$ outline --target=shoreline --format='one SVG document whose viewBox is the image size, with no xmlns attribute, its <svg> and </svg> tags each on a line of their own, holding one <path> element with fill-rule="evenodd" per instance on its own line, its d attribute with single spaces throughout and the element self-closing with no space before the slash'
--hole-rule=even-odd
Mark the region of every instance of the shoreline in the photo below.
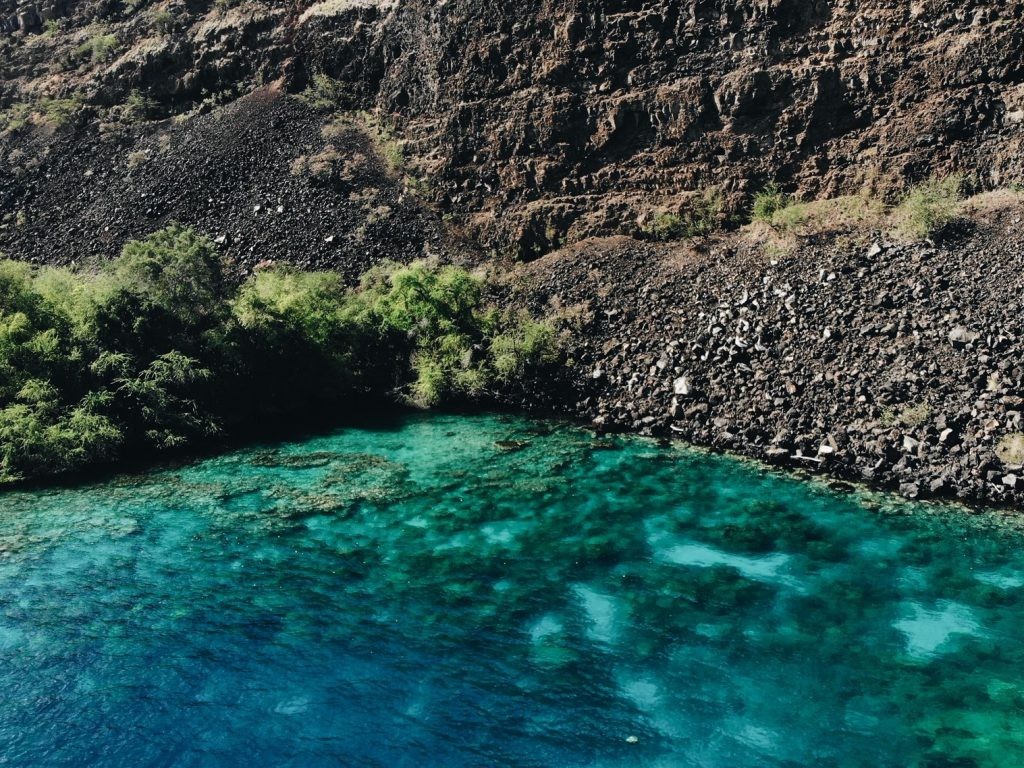
<svg viewBox="0 0 1024 768">
<path fill-rule="evenodd" d="M 284 426 L 263 434 L 240 435 L 200 445 L 174 453 L 102 465 L 77 473 L 19 482 L 0 487 L 0 496 L 19 493 L 49 493 L 85 488 L 93 485 L 125 481 L 145 475 L 182 470 L 192 465 L 241 451 L 249 451 L 322 438 L 343 430 L 376 429 L 389 426 L 399 428 L 408 418 L 507 416 L 538 423 L 546 422 L 587 432 L 595 440 L 611 437 L 652 441 L 661 449 L 670 449 L 729 460 L 775 476 L 812 487 L 821 492 L 853 497 L 868 511 L 877 512 L 887 503 L 901 506 L 910 505 L 915 509 L 935 509 L 972 519 L 992 517 L 998 522 L 1024 528 L 1024 518 L 1015 507 L 946 497 L 907 499 L 895 489 L 853 479 L 841 479 L 832 474 L 770 462 L 737 451 L 693 443 L 679 437 L 640 433 L 626 429 L 607 428 L 563 413 L 531 411 L 494 403 L 467 404 L 435 409 L 419 409 L 395 403 L 377 403 L 371 411 L 362 413 L 358 418 L 340 419 L 332 424 Z"/>
<path fill-rule="evenodd" d="M 910 500 L 947 499 L 974 505 L 1024 509 L 1024 468 L 1000 455 L 1005 442 L 1024 432 L 1024 319 L 1019 308 L 1024 277 L 1017 266 L 1024 251 L 1022 203 L 979 214 L 972 229 L 936 244 L 891 242 L 879 233 L 842 232 L 791 244 L 784 254 L 749 229 L 699 242 L 664 246 L 623 238 L 588 241 L 514 269 L 511 274 L 533 286 L 507 288 L 506 300 L 531 308 L 571 307 L 580 318 L 565 351 L 574 364 L 562 389 L 551 393 L 534 381 L 529 395 L 514 404 L 534 407 L 537 402 L 603 429 L 682 439 L 694 445 L 732 452 L 772 464 L 897 492 Z"/>
</svg>

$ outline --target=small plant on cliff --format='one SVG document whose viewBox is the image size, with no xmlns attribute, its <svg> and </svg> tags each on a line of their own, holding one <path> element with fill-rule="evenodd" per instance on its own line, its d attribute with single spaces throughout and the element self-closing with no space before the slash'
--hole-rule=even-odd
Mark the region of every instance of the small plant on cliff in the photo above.
<svg viewBox="0 0 1024 768">
<path fill-rule="evenodd" d="M 95 65 L 104 62 L 111 58 L 119 46 L 118 38 L 113 34 L 96 34 L 89 38 L 75 49 L 75 54 L 78 59 L 86 59 Z"/>
<path fill-rule="evenodd" d="M 162 9 L 153 13 L 151 19 L 151 23 L 154 30 L 161 35 L 165 35 L 169 34 L 173 31 L 175 20 L 174 14 L 166 9 Z"/>
<path fill-rule="evenodd" d="M 70 121 L 83 107 L 83 99 L 76 95 L 71 97 L 61 99 L 43 98 L 33 102 L 24 102 L 13 105 L 8 109 L 0 113 L 0 131 L 11 132 L 20 130 L 31 124 L 58 127 L 63 125 Z"/>
<path fill-rule="evenodd" d="M 906 405 L 898 411 L 893 406 L 888 406 L 882 410 L 880 421 L 883 426 L 887 427 L 900 426 L 908 428 L 915 428 L 923 426 L 932 415 L 931 407 L 925 402 L 919 402 Z"/>
<path fill-rule="evenodd" d="M 659 241 L 665 241 L 707 236 L 718 228 L 723 206 L 722 198 L 717 191 L 708 190 L 688 200 L 681 212 L 661 211 L 657 212 L 646 225 L 642 227 L 642 231 L 647 237 Z"/>
<path fill-rule="evenodd" d="M 663 242 L 678 239 L 684 237 L 685 227 L 683 219 L 679 214 L 665 211 L 660 211 L 655 213 L 651 219 L 642 228 L 643 233 L 651 239 Z"/>
<path fill-rule="evenodd" d="M 152 117 L 156 112 L 158 108 L 158 103 L 153 99 L 147 96 L 138 89 L 133 89 L 129 94 L 123 106 L 123 117 L 128 122 L 138 122 L 146 120 Z"/>
<path fill-rule="evenodd" d="M 321 73 L 313 76 L 307 88 L 299 94 L 298 98 L 312 108 L 320 110 L 336 110 L 344 100 L 345 90 L 341 82 L 325 74 Z"/>
<path fill-rule="evenodd" d="M 911 239 L 924 240 L 932 237 L 956 219 L 962 197 L 963 176 L 953 175 L 942 179 L 931 179 L 912 189 L 894 213 L 897 233 Z"/>
<path fill-rule="evenodd" d="M 771 183 L 755 195 L 752 208 L 752 216 L 753 220 L 771 224 L 776 214 L 790 205 L 792 201 L 790 197 L 781 191 L 780 187 L 776 183 Z"/>
</svg>

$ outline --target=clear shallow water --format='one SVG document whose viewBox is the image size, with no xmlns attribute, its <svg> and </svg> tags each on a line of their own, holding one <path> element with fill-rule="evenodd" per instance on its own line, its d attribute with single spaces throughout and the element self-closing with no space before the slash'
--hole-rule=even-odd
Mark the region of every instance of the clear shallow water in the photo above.
<svg viewBox="0 0 1024 768">
<path fill-rule="evenodd" d="M 730 460 L 628 438 L 597 441 L 583 431 L 504 417 L 420 417 L 380 430 L 348 430 L 302 443 L 248 450 L 190 466 L 84 488 L 0 495 L 0 766 L 722 766 L 1024 766 L 1024 549 L 1021 534 L 986 517 L 834 494 Z M 510 439 L 530 442 L 525 448 L 496 444 Z"/>
</svg>

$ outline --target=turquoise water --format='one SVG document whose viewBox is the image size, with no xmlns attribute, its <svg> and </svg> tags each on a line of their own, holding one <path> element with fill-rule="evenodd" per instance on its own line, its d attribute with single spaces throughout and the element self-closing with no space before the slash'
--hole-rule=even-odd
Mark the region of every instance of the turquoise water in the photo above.
<svg viewBox="0 0 1024 768">
<path fill-rule="evenodd" d="M 5 494 L 0 504 L 0 766 L 652 766 L 1024 766 L 1024 550 L 1019 532 L 998 518 L 830 492 L 732 460 L 631 438 L 596 439 L 581 430 L 505 417 L 431 417 L 239 452 L 188 466 L 81 488 Z"/>
</svg>

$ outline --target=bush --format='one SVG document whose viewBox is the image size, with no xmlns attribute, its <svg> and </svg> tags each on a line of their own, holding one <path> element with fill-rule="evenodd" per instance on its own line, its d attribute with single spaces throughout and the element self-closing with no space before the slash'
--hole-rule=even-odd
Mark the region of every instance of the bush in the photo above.
<svg viewBox="0 0 1024 768">
<path fill-rule="evenodd" d="M 963 178 L 955 174 L 942 180 L 932 179 L 912 189 L 895 212 L 898 232 L 906 237 L 921 240 L 931 238 L 955 219 L 962 199 Z"/>
<path fill-rule="evenodd" d="M 1006 465 L 1024 465 L 1024 433 L 1016 432 L 1005 435 L 1000 441 L 996 449 L 996 453 L 999 459 Z"/>
<path fill-rule="evenodd" d="M 313 76 L 308 86 L 298 97 L 302 101 L 314 109 L 323 110 L 333 110 L 338 108 L 345 99 L 345 89 L 340 81 L 321 73 Z"/>
<path fill-rule="evenodd" d="M 0 130 L 7 131 L 18 131 L 31 123 L 50 125 L 59 127 L 67 123 L 81 110 L 83 103 L 81 97 L 75 96 L 63 99 L 42 98 L 34 102 L 25 102 L 16 104 L 0 113 Z"/>
<path fill-rule="evenodd" d="M 706 191 L 688 201 L 681 213 L 666 211 L 656 212 L 650 222 L 642 228 L 642 232 L 651 239 L 661 242 L 705 236 L 710 234 L 718 228 L 723 205 L 720 195 L 714 191 Z"/>
<path fill-rule="evenodd" d="M 104 34 L 100 33 L 93 36 L 78 46 L 75 50 L 75 54 L 78 59 L 87 59 L 94 64 L 99 64 L 111 58 L 119 46 L 118 38 L 113 34 Z"/>
<path fill-rule="evenodd" d="M 154 29 L 160 34 L 165 35 L 169 34 L 174 30 L 175 18 L 173 13 L 166 9 L 162 9 L 153 13 L 151 19 L 151 23 Z"/>
<path fill-rule="evenodd" d="M 755 195 L 752 210 L 752 216 L 753 220 L 771 224 L 776 214 L 791 204 L 791 198 L 782 192 L 776 183 L 771 183 Z"/>
<path fill-rule="evenodd" d="M 361 301 L 365 303 L 366 316 L 392 344 L 402 348 L 402 338 L 411 346 L 413 379 L 406 392 L 407 401 L 420 407 L 429 407 L 450 399 L 480 396 L 494 380 L 497 374 L 492 340 L 504 333 L 514 333 L 518 327 L 512 318 L 500 318 L 482 305 L 482 282 L 464 270 L 454 267 L 433 268 L 423 262 L 403 267 L 386 267 L 371 273 L 364 281 Z"/>
<path fill-rule="evenodd" d="M 297 416 L 328 417 L 365 395 L 390 393 L 422 407 L 482 395 L 494 384 L 508 386 L 534 366 L 551 364 L 557 358 L 554 328 L 524 315 L 502 314 L 484 305 L 482 282 L 462 269 L 418 263 L 406 266 L 385 265 L 367 274 L 358 290 L 347 290 L 339 274 L 276 268 L 258 271 L 239 286 L 229 285 L 213 244 L 193 231 L 173 225 L 144 239 L 126 244 L 120 257 L 92 274 L 0 261 L 0 483 L 77 471 L 95 463 L 183 448 L 210 437 L 291 421 Z"/>
<path fill-rule="evenodd" d="M 157 111 L 159 106 L 157 102 L 137 89 L 133 89 L 129 94 L 124 104 L 123 111 L 124 119 L 130 122 L 136 122 L 148 119 L 154 115 Z"/>
</svg>

